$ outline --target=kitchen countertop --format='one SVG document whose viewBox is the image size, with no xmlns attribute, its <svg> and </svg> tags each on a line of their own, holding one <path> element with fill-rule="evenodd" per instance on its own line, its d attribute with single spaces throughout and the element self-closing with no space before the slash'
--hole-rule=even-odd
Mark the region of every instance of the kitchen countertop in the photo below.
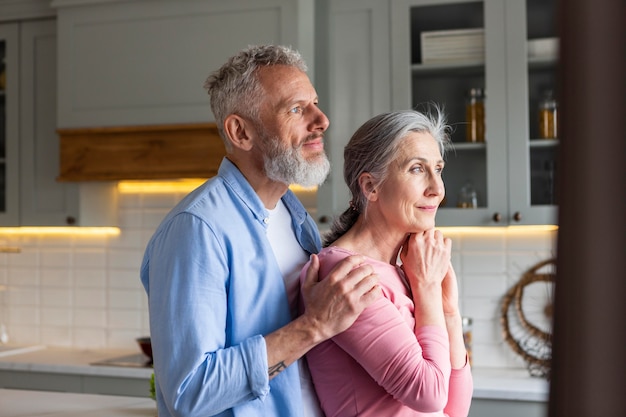
<svg viewBox="0 0 626 417">
<path fill-rule="evenodd" d="M 145 379 L 150 377 L 153 371 L 150 367 L 93 366 L 92 363 L 139 353 L 139 350 L 104 349 L 100 350 L 64 348 L 52 347 L 42 347 L 28 352 L 4 356 L 0 357 L 0 370 L 24 371 L 82 375 L 121 377 Z M 531 377 L 526 369 L 474 368 L 472 372 L 474 380 L 474 398 L 516 401 L 533 401 L 544 402 L 548 401 L 549 384 L 546 379 Z"/>
<path fill-rule="evenodd" d="M 140 416 L 157 417 L 156 404 L 152 399 L 146 398 L 128 397 L 101 395 L 20 390 L 0 389 L 0 408 L 2 417 L 118 417 L 135 417 Z"/>
<path fill-rule="evenodd" d="M 150 378 L 153 371 L 151 367 L 130 367 L 91 365 L 93 363 L 140 353 L 139 350 L 105 349 L 84 349 L 53 347 L 44 347 L 24 353 L 18 353 L 0 357 L 0 370 L 24 371 L 84 375 L 138 378 L 143 379 Z"/>
<path fill-rule="evenodd" d="M 473 398 L 518 401 L 527 401 L 548 402 L 549 383 L 546 379 L 535 377 L 531 377 L 526 369 L 477 368 L 471 369 L 474 381 L 474 389 Z"/>
</svg>

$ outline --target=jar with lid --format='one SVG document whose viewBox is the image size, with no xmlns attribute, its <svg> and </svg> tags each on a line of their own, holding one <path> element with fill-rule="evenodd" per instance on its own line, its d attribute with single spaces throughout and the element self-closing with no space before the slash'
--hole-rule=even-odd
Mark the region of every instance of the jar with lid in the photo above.
<svg viewBox="0 0 626 417">
<path fill-rule="evenodd" d="M 473 88 L 468 91 L 466 99 L 466 121 L 467 125 L 466 130 L 466 142 L 485 142 L 485 112 L 484 105 L 485 97 L 484 90 L 480 88 Z"/>
<path fill-rule="evenodd" d="M 547 90 L 544 94 L 539 104 L 539 137 L 543 139 L 556 139 L 558 136 L 558 104 L 553 94 L 552 90 Z"/>
</svg>

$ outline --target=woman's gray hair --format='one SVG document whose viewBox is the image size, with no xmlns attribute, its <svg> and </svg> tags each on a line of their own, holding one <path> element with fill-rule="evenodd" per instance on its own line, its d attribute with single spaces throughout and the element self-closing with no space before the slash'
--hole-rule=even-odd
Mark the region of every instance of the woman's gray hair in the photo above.
<svg viewBox="0 0 626 417">
<path fill-rule="evenodd" d="M 373 177 L 376 187 L 386 179 L 390 165 L 398 156 L 405 139 L 409 132 L 429 132 L 438 144 L 443 157 L 447 149 L 451 147 L 450 136 L 450 127 L 442 110 L 439 106 L 432 104 L 425 113 L 414 110 L 408 110 L 385 113 L 375 116 L 358 128 L 344 149 L 344 179 L 350 191 L 351 199 L 349 207 L 338 217 L 334 220 L 329 232 L 324 236 L 324 246 L 328 246 L 344 234 L 356 221 L 361 213 L 364 213 L 368 201 L 359 184 L 359 177 L 364 173 L 369 173 Z"/>
<path fill-rule="evenodd" d="M 293 66 L 306 73 L 307 67 L 300 53 L 286 46 L 278 45 L 254 45 L 242 50 L 230 58 L 223 66 L 208 77 L 204 85 L 210 97 L 211 108 L 215 117 L 218 130 L 225 144 L 227 152 L 231 151 L 232 147 L 225 134 L 223 126 L 225 118 L 231 114 L 237 114 L 249 118 L 255 123 L 260 123 L 259 118 L 260 105 L 264 91 L 258 77 L 257 69 L 265 66 L 280 65 Z"/>
</svg>

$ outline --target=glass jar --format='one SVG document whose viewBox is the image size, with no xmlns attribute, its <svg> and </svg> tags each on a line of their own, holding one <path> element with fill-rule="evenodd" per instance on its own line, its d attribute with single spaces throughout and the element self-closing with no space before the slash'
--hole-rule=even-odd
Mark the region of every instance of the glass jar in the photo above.
<svg viewBox="0 0 626 417">
<path fill-rule="evenodd" d="M 479 88 L 473 88 L 468 91 L 466 99 L 466 121 L 467 125 L 466 130 L 466 142 L 485 142 L 485 114 L 484 105 L 485 95 L 483 89 Z"/>
<path fill-rule="evenodd" d="M 477 200 L 477 193 L 475 189 L 472 184 L 473 183 L 467 182 L 460 190 L 458 195 L 457 208 L 467 208 L 474 209 L 478 207 Z"/>
<path fill-rule="evenodd" d="M 551 90 L 547 90 L 544 94 L 542 99 L 539 104 L 539 137 L 543 139 L 556 139 L 558 136 L 558 104 Z"/>
<path fill-rule="evenodd" d="M 462 317 L 462 321 L 463 337 L 465 346 L 467 353 L 470 366 L 472 366 L 472 343 L 473 333 L 472 335 L 473 327 L 473 323 L 472 318 L 466 317 Z"/>
</svg>

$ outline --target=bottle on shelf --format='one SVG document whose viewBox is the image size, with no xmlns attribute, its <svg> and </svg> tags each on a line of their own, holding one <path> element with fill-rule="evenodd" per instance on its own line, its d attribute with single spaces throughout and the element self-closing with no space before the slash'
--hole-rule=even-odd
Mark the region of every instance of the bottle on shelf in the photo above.
<svg viewBox="0 0 626 417">
<path fill-rule="evenodd" d="M 467 182 L 460 190 L 458 196 L 457 208 L 465 208 L 474 209 L 478 207 L 477 198 L 477 193 L 474 187 L 471 182 Z"/>
<path fill-rule="evenodd" d="M 466 121 L 467 125 L 466 130 L 466 142 L 485 142 L 485 118 L 484 103 L 485 97 L 484 90 L 480 88 L 473 88 L 468 91 L 466 102 Z"/>
<path fill-rule="evenodd" d="M 546 90 L 539 104 L 539 137 L 543 139 L 556 139 L 558 136 L 558 104 L 553 94 L 553 90 Z"/>
</svg>

